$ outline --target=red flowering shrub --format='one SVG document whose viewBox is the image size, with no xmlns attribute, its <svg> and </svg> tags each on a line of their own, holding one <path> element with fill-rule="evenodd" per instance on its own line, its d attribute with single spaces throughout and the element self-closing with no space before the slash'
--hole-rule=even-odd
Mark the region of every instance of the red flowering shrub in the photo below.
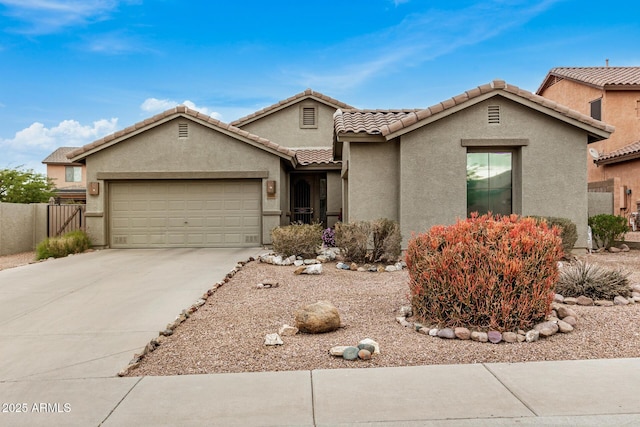
<svg viewBox="0 0 640 427">
<path fill-rule="evenodd" d="M 434 226 L 429 232 L 415 236 L 409 241 L 406 258 L 410 279 L 410 291 L 414 314 L 426 321 L 449 327 L 461 326 L 482 330 L 514 331 L 518 329 L 526 330 L 549 315 L 558 276 L 557 262 L 562 256 L 562 244 L 557 227 L 549 228 L 545 222 L 539 223 L 533 218 L 521 218 L 515 215 L 494 218 L 491 214 L 462 220 L 451 226 Z"/>
</svg>

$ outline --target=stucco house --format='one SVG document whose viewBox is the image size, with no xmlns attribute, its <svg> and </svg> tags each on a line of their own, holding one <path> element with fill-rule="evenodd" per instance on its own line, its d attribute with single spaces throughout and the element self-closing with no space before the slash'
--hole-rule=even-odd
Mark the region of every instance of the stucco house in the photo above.
<svg viewBox="0 0 640 427">
<path fill-rule="evenodd" d="M 426 109 L 397 111 L 359 110 L 310 89 L 227 125 L 181 105 L 69 153 L 70 161 L 86 163 L 88 187 L 87 208 L 87 229 L 95 245 L 118 248 L 137 247 L 206 246 L 219 247 L 252 246 L 270 243 L 270 232 L 274 227 L 296 221 L 319 220 L 330 227 L 341 217 L 345 221 L 386 217 L 399 221 L 406 242 L 412 232 L 421 232 L 436 224 L 451 223 L 473 210 L 570 217 L 583 231 L 576 246 L 586 245 L 587 198 L 585 161 L 588 139 L 606 139 L 614 129 L 599 121 L 501 81 L 493 81 Z"/>
<path fill-rule="evenodd" d="M 56 191 L 56 196 L 61 203 L 83 203 L 86 199 L 86 173 L 84 164 L 71 162 L 66 155 L 79 147 L 59 147 L 41 162 L 47 166 L 47 177 L 53 181 Z"/>
<path fill-rule="evenodd" d="M 586 158 L 588 165 L 588 179 L 590 191 L 604 191 L 613 193 L 613 214 L 629 217 L 630 212 L 637 211 L 637 205 L 640 201 L 640 67 L 561 67 L 550 70 L 537 91 L 538 94 L 587 115 L 615 126 L 616 131 L 609 138 L 594 142 L 590 146 L 593 150 Z"/>
</svg>

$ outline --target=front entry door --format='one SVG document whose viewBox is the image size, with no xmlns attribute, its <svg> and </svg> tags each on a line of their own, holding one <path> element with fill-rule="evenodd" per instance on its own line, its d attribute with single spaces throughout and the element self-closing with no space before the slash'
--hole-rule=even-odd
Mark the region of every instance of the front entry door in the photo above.
<svg viewBox="0 0 640 427">
<path fill-rule="evenodd" d="M 326 223 L 326 174 L 295 174 L 291 176 L 291 218 L 292 222 L 299 222 L 307 224 L 315 222 Z"/>
</svg>

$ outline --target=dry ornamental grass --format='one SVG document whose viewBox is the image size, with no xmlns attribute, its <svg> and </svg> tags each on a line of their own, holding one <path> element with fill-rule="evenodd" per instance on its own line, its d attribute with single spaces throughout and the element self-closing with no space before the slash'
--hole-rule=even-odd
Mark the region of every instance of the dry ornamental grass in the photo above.
<svg viewBox="0 0 640 427">
<path fill-rule="evenodd" d="M 325 264 L 323 275 L 293 275 L 294 267 L 283 267 L 251 262 L 214 293 L 201 308 L 182 324 L 154 351 L 145 356 L 138 368 L 131 371 L 129 376 L 325 369 L 409 366 L 416 365 L 587 359 L 640 357 L 640 304 L 609 307 L 572 307 L 579 315 L 578 326 L 570 334 L 558 334 L 533 343 L 495 344 L 433 338 L 399 325 L 395 319 L 401 305 L 409 305 L 408 272 L 376 273 L 337 270 L 334 263 Z M 294 325 L 294 313 L 299 307 L 325 299 L 338 308 L 343 326 L 335 332 L 314 335 L 301 333 L 283 338 L 284 346 L 268 347 L 264 345 L 264 335 L 277 332 L 283 324 Z M 354 345 L 364 338 L 370 338 L 380 343 L 381 353 L 368 361 L 348 361 L 327 354 L 331 346 Z M 621 266 L 631 271 L 630 283 L 640 283 L 640 257 L 637 251 L 618 254 L 594 254 L 583 258 L 610 267 Z M 279 287 L 259 289 L 255 286 L 265 280 L 278 281 Z"/>
</svg>

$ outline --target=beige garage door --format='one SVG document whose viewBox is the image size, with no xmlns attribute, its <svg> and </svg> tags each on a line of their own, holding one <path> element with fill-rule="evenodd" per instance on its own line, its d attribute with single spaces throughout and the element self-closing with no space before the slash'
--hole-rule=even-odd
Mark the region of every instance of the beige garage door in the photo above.
<svg viewBox="0 0 640 427">
<path fill-rule="evenodd" d="M 261 203 L 260 180 L 214 181 L 167 181 L 112 182 L 109 186 L 110 239 L 112 248 L 196 247 L 232 247 L 255 246 L 261 244 Z"/>
</svg>

